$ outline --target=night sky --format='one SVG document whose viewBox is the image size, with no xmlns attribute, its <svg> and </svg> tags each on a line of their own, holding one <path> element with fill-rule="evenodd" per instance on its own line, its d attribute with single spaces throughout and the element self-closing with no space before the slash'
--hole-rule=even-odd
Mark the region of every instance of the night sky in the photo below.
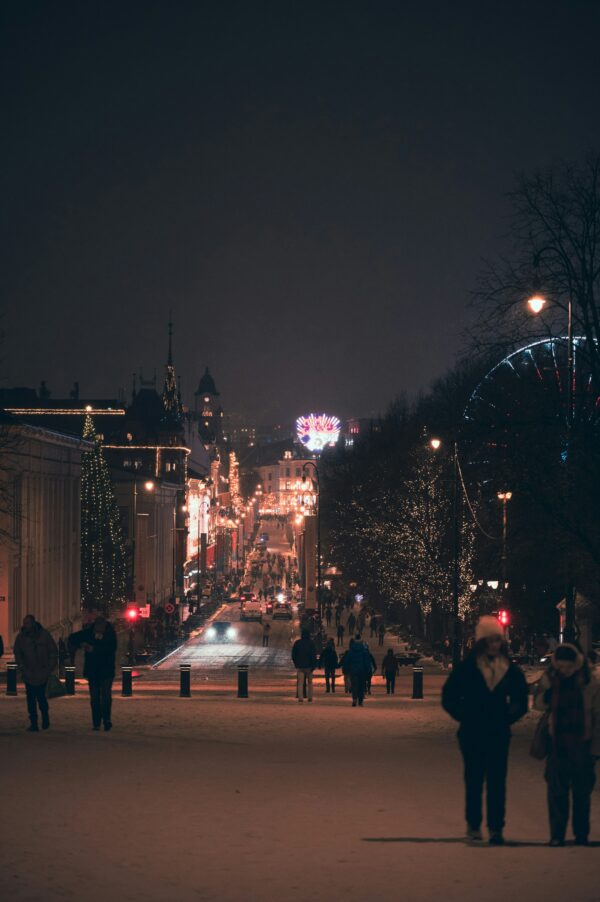
<svg viewBox="0 0 600 902">
<path fill-rule="evenodd" d="M 65 396 L 76 378 L 86 396 L 115 396 L 135 371 L 162 376 L 170 307 L 175 325 L 175 360 L 188 402 L 207 363 L 214 375 L 225 407 L 266 423 L 318 408 L 343 416 L 377 414 L 399 392 L 423 391 L 456 357 L 468 319 L 466 304 L 482 258 L 502 249 L 513 175 L 600 147 L 600 118 L 598 114 L 600 5 L 592 2 L 535 3 L 369 2 L 149 2 L 17 2 L 1 5 L 2 116 L 1 145 L 3 348 L 2 385 L 36 385 L 45 377 L 55 396 Z"/>
</svg>

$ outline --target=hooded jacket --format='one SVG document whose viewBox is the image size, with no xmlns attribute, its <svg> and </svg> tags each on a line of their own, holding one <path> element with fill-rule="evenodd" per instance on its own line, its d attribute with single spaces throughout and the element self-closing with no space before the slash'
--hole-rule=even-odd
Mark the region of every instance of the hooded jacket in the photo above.
<svg viewBox="0 0 600 902">
<path fill-rule="evenodd" d="M 591 755 L 600 757 L 600 681 L 593 672 L 585 682 L 584 669 L 584 656 L 576 646 L 565 643 L 574 649 L 576 653 L 577 673 L 581 675 L 582 681 L 581 692 L 582 690 L 585 722 L 583 741 L 591 743 Z M 551 694 L 553 681 L 556 674 L 556 660 L 554 652 L 548 668 L 542 676 L 538 684 L 534 700 L 534 706 L 537 710 L 551 712 Z M 548 725 L 550 737 L 554 736 L 554 718 L 550 716 Z"/>
<path fill-rule="evenodd" d="M 347 652 L 344 659 L 344 663 L 347 669 L 350 674 L 363 674 L 367 676 L 371 675 L 373 670 L 369 651 L 363 641 L 355 641 Z"/>
<path fill-rule="evenodd" d="M 35 621 L 32 631 L 28 633 L 23 627 L 14 642 L 14 656 L 25 683 L 34 686 L 39 686 L 45 684 L 57 666 L 58 660 L 58 651 L 57 646 L 49 632 L 43 628 L 39 622 Z"/>
<path fill-rule="evenodd" d="M 471 655 L 457 666 L 447 679 L 442 691 L 442 705 L 448 714 L 460 724 L 459 731 L 460 736 L 490 735 L 509 737 L 511 725 L 524 716 L 528 709 L 528 688 L 524 675 L 518 666 L 508 661 L 503 677 L 490 689 L 475 655 Z"/>
</svg>

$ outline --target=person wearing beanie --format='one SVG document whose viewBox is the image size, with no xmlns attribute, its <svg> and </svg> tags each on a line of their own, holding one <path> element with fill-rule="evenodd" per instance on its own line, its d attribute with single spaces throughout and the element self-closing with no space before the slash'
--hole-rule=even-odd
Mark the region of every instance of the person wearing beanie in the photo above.
<svg viewBox="0 0 600 902">
<path fill-rule="evenodd" d="M 563 643 L 555 649 L 546 672 L 539 681 L 533 707 L 548 713 L 548 744 L 545 770 L 551 846 L 564 846 L 569 814 L 569 803 L 572 796 L 572 824 L 576 845 L 587 845 L 590 831 L 591 794 L 595 783 L 595 761 L 600 755 L 600 681 L 591 674 L 583 653 L 575 644 Z"/>
<path fill-rule="evenodd" d="M 525 678 L 519 667 L 510 661 L 502 625 L 495 617 L 485 616 L 480 618 L 476 628 L 474 647 L 470 655 L 452 671 L 442 689 L 442 705 L 446 712 L 459 723 L 458 740 L 464 763 L 465 807 L 468 841 L 481 841 L 482 799 L 484 782 L 487 788 L 487 821 L 490 845 L 502 845 L 505 818 L 506 780 L 511 726 L 528 711 L 528 690 Z"/>
</svg>

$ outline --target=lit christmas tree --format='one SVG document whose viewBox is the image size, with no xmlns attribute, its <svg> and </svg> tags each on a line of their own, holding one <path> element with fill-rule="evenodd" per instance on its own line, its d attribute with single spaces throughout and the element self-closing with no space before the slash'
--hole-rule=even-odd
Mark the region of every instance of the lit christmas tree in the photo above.
<svg viewBox="0 0 600 902">
<path fill-rule="evenodd" d="M 81 600 L 83 608 L 100 610 L 107 614 L 124 601 L 127 567 L 127 558 L 119 511 L 101 444 L 96 435 L 92 419 L 88 414 L 84 424 L 83 437 L 94 444 L 94 448 L 82 455 L 81 500 Z"/>
</svg>

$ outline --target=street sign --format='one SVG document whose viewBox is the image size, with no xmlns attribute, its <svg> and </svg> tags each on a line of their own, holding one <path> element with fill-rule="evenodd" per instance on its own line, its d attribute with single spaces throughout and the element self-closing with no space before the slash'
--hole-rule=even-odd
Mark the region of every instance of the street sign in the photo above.
<svg viewBox="0 0 600 902">
<path fill-rule="evenodd" d="M 175 606 L 170 602 L 169 602 L 165 604 L 164 609 L 166 614 L 171 615 L 175 612 Z"/>
</svg>

